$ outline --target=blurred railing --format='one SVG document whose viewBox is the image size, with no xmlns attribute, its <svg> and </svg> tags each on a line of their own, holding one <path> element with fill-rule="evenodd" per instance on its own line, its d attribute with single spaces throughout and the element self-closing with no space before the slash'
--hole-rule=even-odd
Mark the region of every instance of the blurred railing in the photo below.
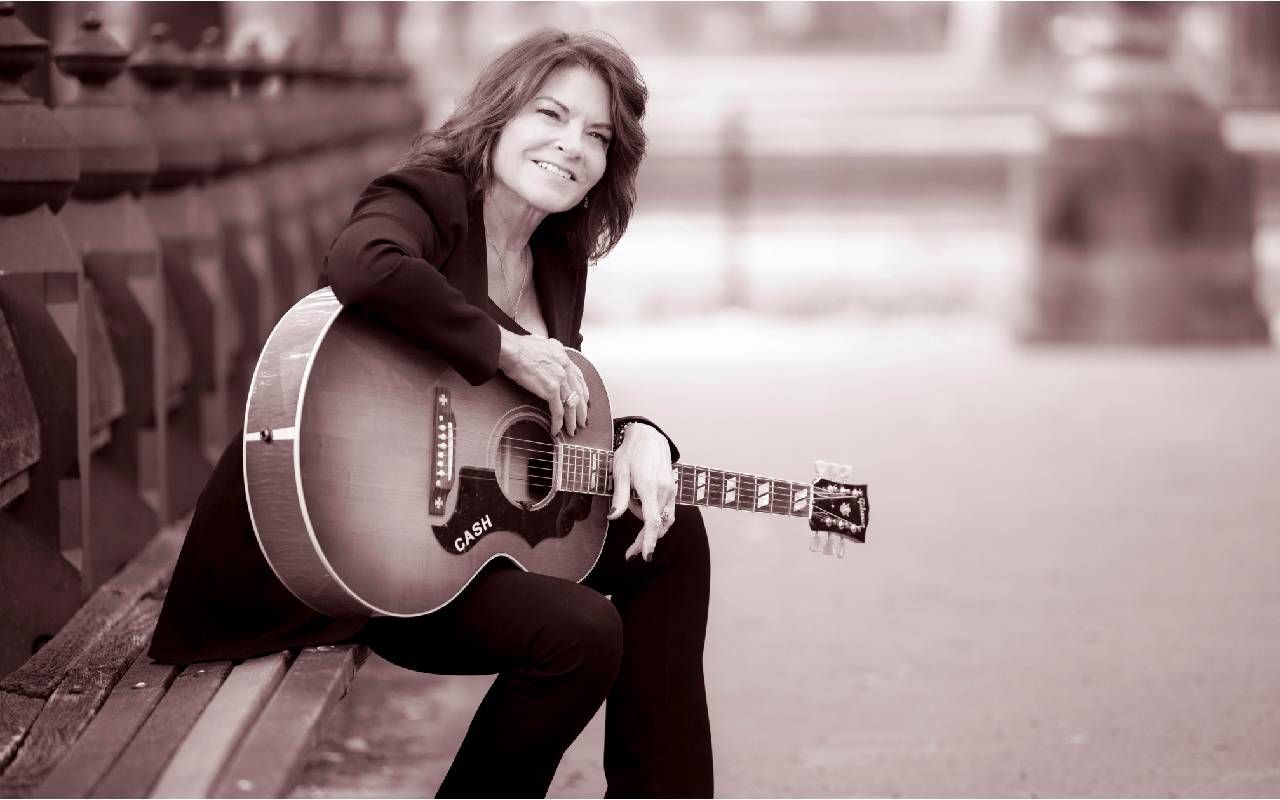
<svg viewBox="0 0 1280 800">
<path fill-rule="evenodd" d="M 394 163 L 421 125 L 423 111 L 403 64 L 386 55 L 296 47 L 282 60 L 228 56 L 215 29 L 193 53 L 177 48 L 161 23 L 135 53 L 123 49 L 94 18 L 53 50 L 58 69 L 79 84 L 75 97 L 52 111 L 23 93 L 18 81 L 43 61 L 50 46 L 26 28 L 6 3 L 0 14 L 0 410 L 0 675 L 21 663 L 71 616 L 84 598 L 133 556 L 159 529 L 189 513 L 218 453 L 242 431 L 244 402 L 260 347 L 276 321 L 297 299 L 315 288 L 324 253 L 363 186 Z"/>
</svg>

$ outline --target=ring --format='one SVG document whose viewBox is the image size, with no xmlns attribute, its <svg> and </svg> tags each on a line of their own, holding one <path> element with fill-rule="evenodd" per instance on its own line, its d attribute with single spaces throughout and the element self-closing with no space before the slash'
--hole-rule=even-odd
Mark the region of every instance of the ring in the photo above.
<svg viewBox="0 0 1280 800">
<path fill-rule="evenodd" d="M 573 390 L 564 401 L 564 404 L 568 406 L 572 406 L 577 404 L 580 397 L 579 391 Z"/>
<path fill-rule="evenodd" d="M 661 513 L 659 518 L 660 522 L 665 523 L 669 521 L 671 517 L 670 510 L 664 509 Z"/>
</svg>

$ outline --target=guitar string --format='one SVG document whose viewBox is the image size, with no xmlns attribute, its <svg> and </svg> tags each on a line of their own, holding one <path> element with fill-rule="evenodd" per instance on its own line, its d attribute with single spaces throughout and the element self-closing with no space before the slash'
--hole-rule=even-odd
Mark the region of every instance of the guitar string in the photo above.
<svg viewBox="0 0 1280 800">
<path fill-rule="evenodd" d="M 556 488 L 553 482 L 548 482 L 547 478 L 525 479 L 509 476 L 506 485 L 523 484 L 530 488 L 542 489 L 549 493 Z M 816 505 L 816 501 L 827 501 L 848 498 L 852 500 L 852 496 L 825 496 L 814 495 L 815 504 L 812 508 L 813 514 L 836 519 L 844 518 L 826 511 Z M 676 497 L 679 504 L 736 510 L 761 510 L 762 507 L 751 505 L 744 507 L 736 505 L 722 505 L 711 503 L 702 504 L 694 502 L 690 503 L 680 503 Z M 769 512 L 789 516 L 799 516 L 789 508 L 775 510 L 776 500 L 771 500 L 768 508 Z M 609 491 L 596 492 L 568 489 L 562 486 L 560 490 L 572 493 L 602 496 L 608 496 Z M 484 476 L 473 479 L 502 484 L 502 480 L 496 476 L 490 477 Z"/>
<path fill-rule="evenodd" d="M 562 471 L 549 468 L 535 468 L 526 470 L 526 474 L 533 477 L 524 477 L 508 476 L 506 480 L 511 483 L 525 484 L 532 487 L 549 489 L 554 486 L 556 473 Z M 831 501 L 845 499 L 854 499 L 852 495 L 829 495 L 820 491 L 812 496 L 815 501 Z M 570 474 L 566 476 L 566 481 L 579 481 L 585 483 L 590 482 L 590 477 Z M 718 488 L 723 497 L 723 485 L 718 487 L 713 482 L 709 487 L 711 493 L 715 493 Z M 772 505 L 781 502 L 782 495 L 776 493 L 771 500 Z M 501 481 L 498 477 L 476 476 L 475 479 Z M 747 498 L 749 493 L 741 493 L 741 497 Z M 682 491 L 677 494 L 677 501 L 684 492 Z"/>
<path fill-rule="evenodd" d="M 572 454 L 562 448 L 576 445 L 548 443 L 542 440 L 531 440 L 518 437 L 504 437 L 508 450 L 528 453 L 546 458 L 552 463 L 546 467 L 526 465 L 526 473 L 537 473 L 537 477 L 521 479 L 512 477 L 508 479 L 511 483 L 523 483 L 533 488 L 552 490 L 557 472 L 564 472 L 566 478 L 573 477 L 580 467 L 587 467 L 585 460 L 592 452 L 612 457 L 616 451 L 582 446 L 585 452 L 580 454 L 584 462 L 563 461 L 560 466 L 554 463 L 558 449 L 565 457 Z M 798 486 L 805 484 L 746 473 L 717 474 L 727 471 L 690 465 L 681 465 L 686 469 L 703 469 L 708 475 L 708 493 L 715 492 L 718 488 L 722 495 L 731 477 L 748 477 L 773 483 L 783 483 Z M 492 439 L 492 433 L 463 429 L 454 429 L 458 437 Z M 828 494 L 829 491 L 810 485 L 813 501 L 840 499 L 838 495 Z M 770 512 L 781 497 L 776 495 L 770 498 Z M 837 519 L 841 518 L 815 507 L 814 511 Z M 510 442 L 521 442 L 536 446 L 532 447 L 512 446 Z M 708 503 L 708 507 L 736 508 L 737 506 L 713 506 Z M 485 480 L 499 481 L 496 477 Z M 853 499 L 848 494 L 844 498 Z"/>
<path fill-rule="evenodd" d="M 557 474 L 564 474 L 566 478 L 587 481 L 591 480 L 589 473 L 584 474 L 575 469 L 575 465 L 568 464 L 561 467 L 553 466 L 535 466 L 528 463 L 525 467 L 525 475 L 534 475 L 534 478 L 523 478 L 509 477 L 511 481 L 547 487 L 552 485 Z M 830 490 L 813 488 L 810 484 L 809 489 L 815 493 L 811 496 L 816 500 L 824 500 L 855 499 L 855 495 L 834 493 Z M 717 482 L 716 476 L 710 476 L 707 486 L 709 491 L 719 490 L 723 493 L 730 480 L 727 476 Z M 770 502 L 777 502 L 781 495 L 776 493 Z M 803 484 L 787 482 L 798 486 Z M 778 484 L 782 481 L 770 481 Z M 745 492 L 743 496 L 751 493 Z M 609 476 L 603 476 L 607 480 Z"/>
<path fill-rule="evenodd" d="M 555 452 L 557 445 L 548 445 L 544 440 L 532 440 L 519 437 L 502 437 L 501 441 L 526 443 L 536 446 L 528 448 L 511 447 L 529 452 L 540 452 L 546 454 Z M 456 433 L 463 436 L 491 439 L 492 433 L 468 429 L 456 428 Z M 562 443 L 559 447 L 568 446 L 582 447 L 589 453 L 593 451 L 605 455 L 613 455 L 617 451 L 605 448 L 596 448 L 589 445 L 574 445 L 570 443 Z M 778 480 L 764 476 L 753 475 L 753 477 L 769 480 Z M 708 468 L 702 468 L 711 471 L 727 471 Z M 747 476 L 750 473 L 734 473 Z"/>
<path fill-rule="evenodd" d="M 758 507 L 751 506 L 745 507 L 716 505 L 709 503 L 705 504 L 695 503 L 681 503 L 687 505 L 728 510 L 758 511 L 763 510 Z M 814 505 L 811 509 L 813 516 L 838 522 L 846 522 L 844 518 Z M 532 487 L 546 489 L 549 493 L 554 487 L 550 484 L 514 479 L 509 479 L 509 483 L 525 483 Z M 789 510 L 776 510 L 771 505 L 768 510 L 771 514 L 782 516 L 801 516 Z M 606 495 L 593 492 L 568 490 L 563 488 L 560 490 L 568 493 L 595 496 L 604 496 Z M 476 479 L 497 483 L 502 483 L 497 477 L 485 477 Z M 848 536 L 837 530 L 827 532 Z"/>
<path fill-rule="evenodd" d="M 523 479 L 509 476 L 506 484 L 523 484 L 532 488 L 544 489 L 549 492 L 555 488 L 553 483 L 546 482 L 546 479 Z M 737 505 L 728 506 L 709 503 L 705 504 L 697 503 L 681 503 L 685 505 L 690 505 L 714 508 L 722 508 L 732 510 L 757 510 L 757 506 L 748 506 L 740 509 Z M 560 491 L 577 494 L 600 496 L 606 496 L 609 492 L 594 492 L 583 490 L 568 489 L 562 486 Z M 815 505 L 812 510 L 815 515 L 821 515 L 835 519 L 843 519 L 840 516 L 824 510 Z M 502 484 L 502 480 L 498 477 L 478 476 L 471 479 Z M 840 498 L 827 498 L 815 496 L 814 500 L 827 500 Z"/>
<path fill-rule="evenodd" d="M 590 468 L 585 459 L 581 462 L 563 461 L 558 465 L 554 463 L 556 451 L 545 447 L 534 448 L 508 447 L 508 450 L 530 453 L 547 458 L 548 466 L 537 466 L 527 465 L 526 469 L 531 472 L 537 472 L 553 477 L 558 472 L 564 472 L 573 475 L 579 472 L 581 468 Z M 686 469 L 702 469 L 708 474 L 708 486 L 712 488 L 719 486 L 723 488 L 732 478 L 751 477 L 771 483 L 779 483 L 793 486 L 805 486 L 800 482 L 778 479 L 741 473 L 715 474 L 728 472 L 722 470 L 703 468 L 692 465 L 681 465 Z M 808 484 L 809 488 L 817 493 L 815 497 L 822 499 L 834 499 L 841 497 L 852 499 L 852 495 L 833 495 L 830 490 L 820 489 Z M 596 451 L 609 456 L 612 452 Z M 563 455 L 569 455 L 566 450 Z"/>
<path fill-rule="evenodd" d="M 616 451 L 582 445 L 553 445 L 549 446 L 544 442 L 537 440 L 530 440 L 517 437 L 506 437 L 505 442 L 524 442 L 535 445 L 535 447 L 521 447 L 508 445 L 509 450 L 524 452 L 551 457 L 562 447 L 571 446 L 582 447 L 585 451 L 580 455 L 585 458 L 593 452 L 607 457 L 615 455 Z M 730 473 L 735 476 L 752 478 L 777 483 L 784 483 L 801 484 L 802 482 L 780 479 L 748 473 L 744 473 L 686 464 L 681 464 L 685 468 L 701 469 L 709 473 L 710 477 L 714 478 L 717 472 Z M 477 437 L 488 439 L 492 438 L 490 434 L 484 432 L 461 429 L 456 431 L 460 438 L 464 436 L 468 438 Z"/>
</svg>

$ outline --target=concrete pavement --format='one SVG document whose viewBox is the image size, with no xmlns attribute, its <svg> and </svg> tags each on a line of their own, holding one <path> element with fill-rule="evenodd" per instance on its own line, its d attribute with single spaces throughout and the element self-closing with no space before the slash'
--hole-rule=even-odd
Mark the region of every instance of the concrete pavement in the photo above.
<svg viewBox="0 0 1280 800">
<path fill-rule="evenodd" d="M 813 458 L 848 462 L 871 489 L 873 519 L 868 542 L 839 560 L 812 555 L 802 522 L 709 510 L 715 581 L 706 664 L 716 750 L 718 793 L 725 796 L 1273 796 L 1280 793 L 1280 556 L 1280 357 L 1272 350 L 1022 350 L 989 327 L 960 320 L 800 323 L 727 317 L 707 321 L 588 331 L 587 348 L 609 383 L 614 413 L 648 413 L 677 437 L 688 461 L 797 479 L 809 477 Z M 375 663 L 363 670 L 297 796 L 418 796 L 434 793 L 488 679 L 420 676 Z M 551 796 L 600 796 L 600 717 L 566 754 Z"/>
</svg>

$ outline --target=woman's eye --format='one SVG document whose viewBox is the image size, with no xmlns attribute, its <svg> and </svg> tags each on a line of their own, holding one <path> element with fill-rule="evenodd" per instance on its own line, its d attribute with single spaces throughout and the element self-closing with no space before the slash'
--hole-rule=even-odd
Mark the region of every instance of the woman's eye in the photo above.
<svg viewBox="0 0 1280 800">
<path fill-rule="evenodd" d="M 611 141 L 609 137 L 605 135 L 598 132 L 592 132 L 590 135 L 597 137 L 601 142 L 604 146 L 608 146 Z"/>
<path fill-rule="evenodd" d="M 558 112 L 552 109 L 547 109 L 538 109 L 538 113 L 546 115 L 554 119 L 558 120 L 560 116 Z"/>
</svg>

